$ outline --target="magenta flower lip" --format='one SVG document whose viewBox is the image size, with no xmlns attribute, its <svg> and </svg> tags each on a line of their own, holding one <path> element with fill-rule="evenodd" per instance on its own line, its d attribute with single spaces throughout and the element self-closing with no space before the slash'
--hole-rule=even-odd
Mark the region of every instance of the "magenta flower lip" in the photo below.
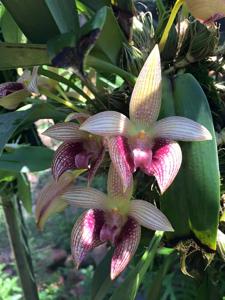
<svg viewBox="0 0 225 300">
<path fill-rule="evenodd" d="M 131 97 L 129 113 L 130 119 L 118 112 L 114 111 L 108 111 L 102 112 L 90 117 L 81 125 L 80 129 L 89 133 L 102 136 L 107 139 L 109 152 L 112 161 L 123 183 L 124 191 L 128 187 L 133 173 L 138 168 L 150 176 L 155 176 L 161 192 L 163 194 L 171 184 L 176 176 L 180 168 L 182 160 L 182 153 L 179 144 L 175 141 L 203 141 L 212 139 L 210 132 L 202 125 L 190 119 L 179 116 L 172 116 L 156 121 L 159 115 L 161 104 L 161 87 L 162 83 L 160 54 L 157 44 L 146 61 L 138 77 Z"/>
</svg>

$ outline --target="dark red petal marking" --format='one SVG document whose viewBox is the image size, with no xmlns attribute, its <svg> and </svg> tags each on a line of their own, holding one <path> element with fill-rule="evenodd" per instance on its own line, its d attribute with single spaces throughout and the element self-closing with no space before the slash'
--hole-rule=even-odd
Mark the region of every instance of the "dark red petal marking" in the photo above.
<svg viewBox="0 0 225 300">
<path fill-rule="evenodd" d="M 0 84 L 0 97 L 3 97 L 8 95 L 19 90 L 20 90 L 24 89 L 24 85 L 22 83 L 16 82 L 8 82 Z"/>
<path fill-rule="evenodd" d="M 118 174 L 121 178 L 123 185 L 125 191 L 130 185 L 132 178 L 132 174 L 134 171 L 134 163 L 132 153 L 130 148 L 125 137 L 119 136 L 115 137 L 112 137 L 108 138 L 108 144 L 109 152 L 112 162 L 118 173 Z"/>
<path fill-rule="evenodd" d="M 111 279 L 114 280 L 126 267 L 132 258 L 136 251 L 140 241 L 141 233 L 141 227 L 134 219 L 129 217 L 127 221 L 122 229 L 121 233 L 116 243 L 115 250 L 112 258 L 111 267 Z"/>
<path fill-rule="evenodd" d="M 52 164 L 52 171 L 53 177 L 57 180 L 65 171 L 77 168 L 75 160 L 76 155 L 82 151 L 83 147 L 82 143 L 63 143 L 63 144 L 59 146 L 55 153 Z"/>
<path fill-rule="evenodd" d="M 75 224 L 72 231 L 71 238 L 71 250 L 73 259 L 77 267 L 78 267 L 89 251 L 98 246 L 102 243 L 99 238 L 100 231 L 104 223 L 104 213 L 102 210 L 92 209 L 83 213 L 79 218 Z"/>
<path fill-rule="evenodd" d="M 167 188 L 171 185 L 177 174 L 180 168 L 182 160 L 182 154 L 181 149 L 178 143 L 172 141 L 164 140 L 157 140 L 153 149 L 153 157 L 151 167 L 147 170 L 147 174 L 155 176 L 160 189 L 161 193 L 164 193 Z"/>
<path fill-rule="evenodd" d="M 104 160 L 105 154 L 105 149 L 103 146 L 102 149 L 101 147 L 97 156 L 97 158 L 92 161 L 91 162 L 91 166 L 88 173 L 88 182 L 90 185 L 92 181 L 103 160 Z"/>
</svg>

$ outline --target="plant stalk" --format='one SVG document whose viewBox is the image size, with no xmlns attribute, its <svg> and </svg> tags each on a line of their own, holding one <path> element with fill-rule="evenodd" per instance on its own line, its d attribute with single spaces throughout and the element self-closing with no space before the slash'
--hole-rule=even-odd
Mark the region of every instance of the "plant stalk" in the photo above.
<svg viewBox="0 0 225 300">
<path fill-rule="evenodd" d="M 3 207 L 8 234 L 11 245 L 12 250 L 13 250 L 16 263 L 17 269 L 23 291 L 24 296 L 24 300 L 39 300 L 39 298 L 36 284 L 30 257 L 28 249 L 23 237 L 21 229 L 21 225 L 19 221 L 19 216 L 17 212 L 16 205 L 16 197 L 14 196 L 10 197 L 10 196 L 3 195 L 1 199 Z"/>
</svg>

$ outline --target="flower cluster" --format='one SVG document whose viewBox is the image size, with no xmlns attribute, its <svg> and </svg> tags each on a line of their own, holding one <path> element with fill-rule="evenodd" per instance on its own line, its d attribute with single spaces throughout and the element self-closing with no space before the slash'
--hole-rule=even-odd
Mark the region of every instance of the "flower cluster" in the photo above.
<svg viewBox="0 0 225 300">
<path fill-rule="evenodd" d="M 108 242 L 115 246 L 111 267 L 111 279 L 116 278 L 125 268 L 134 254 L 139 243 L 141 232 L 141 226 L 154 230 L 167 231 L 173 231 L 172 226 L 164 214 L 152 204 L 143 200 L 131 200 L 133 189 L 133 173 L 138 169 L 150 176 L 155 176 L 161 193 L 165 192 L 172 183 L 179 170 L 182 160 L 182 154 L 180 146 L 176 141 L 203 141 L 212 139 L 210 132 L 203 126 L 190 119 L 179 116 L 171 116 L 157 121 L 160 112 L 162 83 L 160 55 L 157 44 L 146 61 L 138 77 L 130 100 L 129 115 L 130 119 L 119 112 L 113 111 L 105 111 L 92 116 L 84 114 L 74 114 L 64 123 L 57 124 L 47 130 L 44 134 L 63 142 L 56 151 L 52 166 L 54 181 L 41 195 L 37 204 L 37 222 L 43 226 L 47 215 L 56 208 L 70 204 L 87 209 L 76 222 L 72 231 L 71 248 L 74 260 L 78 267 L 88 251 L 103 243 Z M 89 185 L 94 175 L 104 158 L 106 149 L 108 151 L 112 161 L 109 169 L 107 195 L 93 188 L 75 187 L 72 183 L 76 176 L 67 175 L 75 170 L 88 169 Z M 72 122 L 75 118 L 80 124 Z M 48 191 L 53 197 L 47 197 Z"/>
</svg>

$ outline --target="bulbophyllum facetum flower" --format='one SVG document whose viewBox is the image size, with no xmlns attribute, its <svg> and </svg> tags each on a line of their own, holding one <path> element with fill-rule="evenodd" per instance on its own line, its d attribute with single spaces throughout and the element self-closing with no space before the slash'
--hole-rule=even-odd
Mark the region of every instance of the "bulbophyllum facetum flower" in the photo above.
<svg viewBox="0 0 225 300">
<path fill-rule="evenodd" d="M 225 1 L 223 0 L 185 0 L 186 3 L 189 10 L 193 16 L 197 19 L 198 19 L 204 23 L 207 23 L 212 22 L 224 17 L 225 15 Z"/>
<path fill-rule="evenodd" d="M 131 98 L 129 110 L 130 120 L 124 115 L 115 111 L 110 111 L 102 112 L 90 117 L 81 125 L 80 129 L 101 136 L 108 137 L 108 146 L 111 159 L 121 178 L 125 190 L 128 186 L 133 174 L 139 167 L 145 173 L 150 176 L 155 176 L 162 194 L 170 186 L 178 172 L 182 161 L 182 155 L 180 145 L 173 140 L 184 141 L 202 141 L 212 139 L 210 132 L 203 126 L 190 119 L 184 117 L 174 116 L 169 117 L 156 121 L 158 117 L 161 105 L 161 83 L 162 85 L 160 56 L 158 46 L 156 45 L 145 63 L 137 79 Z"/>
<path fill-rule="evenodd" d="M 82 214 L 76 222 L 72 231 L 71 240 L 71 249 L 73 258 L 77 267 L 78 267 L 89 251 L 101 244 L 107 242 L 111 243 L 115 247 L 111 263 L 111 280 L 115 279 L 126 267 L 135 253 L 139 243 L 141 234 L 141 226 L 154 230 L 167 231 L 173 231 L 171 224 L 163 213 L 153 205 L 146 201 L 140 200 L 130 200 L 132 195 L 133 185 L 132 179 L 125 193 L 124 191 L 121 180 L 112 164 L 111 165 L 108 178 L 107 195 L 93 188 L 73 187 L 62 195 L 70 204 L 89 209 Z"/>
<path fill-rule="evenodd" d="M 83 131 L 79 130 L 80 125 L 70 122 L 75 119 L 82 123 L 85 120 L 90 116 L 83 113 L 75 113 L 67 119 L 67 122 L 61 123 L 56 124 L 47 129 L 43 134 L 47 136 L 63 142 L 56 151 L 53 159 L 52 166 L 52 171 L 54 179 L 57 181 L 63 173 L 69 170 L 82 169 L 88 169 L 88 179 L 89 183 L 90 183 L 104 158 L 105 154 L 105 149 L 103 141 L 101 137 L 90 134 Z"/>
<path fill-rule="evenodd" d="M 17 108 L 18 105 L 27 97 L 33 93 L 38 94 L 37 82 L 38 74 L 38 67 L 34 67 L 32 73 L 30 71 L 26 70 L 24 72 L 21 77 L 16 81 L 18 82 L 8 82 L 0 84 L 0 106 L 10 110 L 13 109 Z"/>
</svg>

